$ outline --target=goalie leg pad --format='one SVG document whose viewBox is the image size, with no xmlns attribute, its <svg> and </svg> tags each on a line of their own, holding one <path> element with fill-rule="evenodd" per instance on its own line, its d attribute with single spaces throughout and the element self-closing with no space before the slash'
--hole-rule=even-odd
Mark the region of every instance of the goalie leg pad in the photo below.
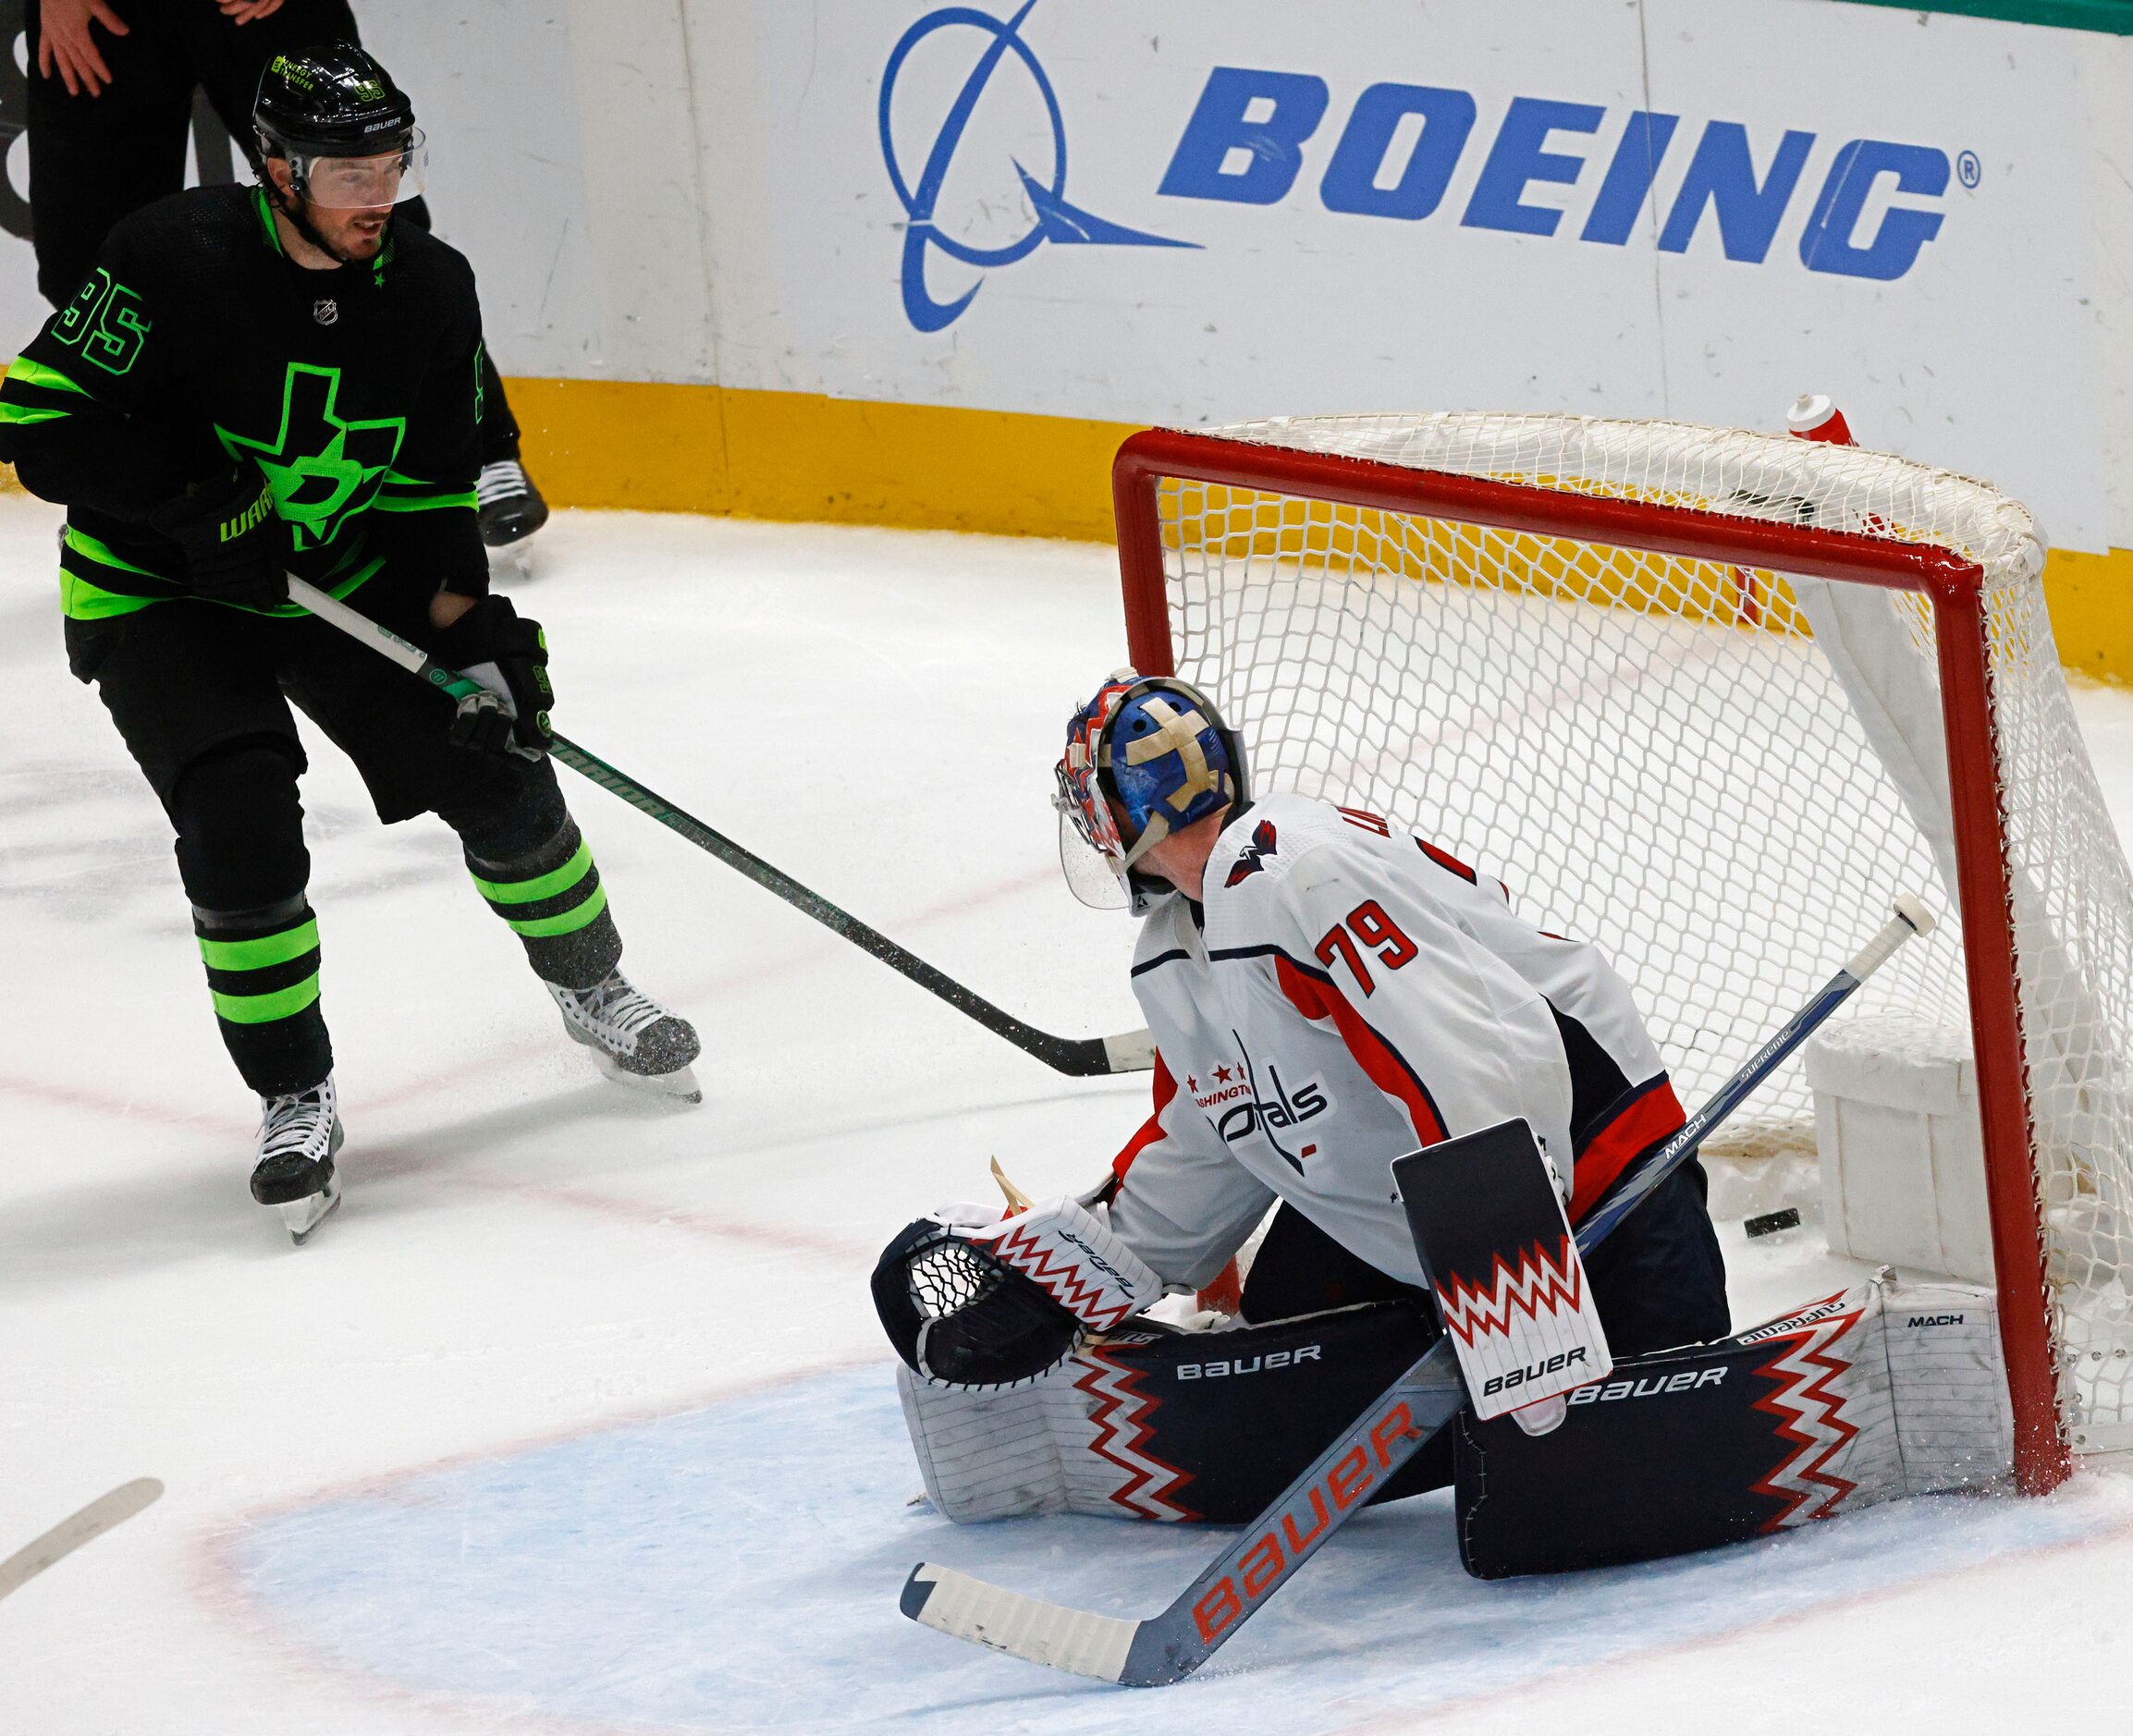
<svg viewBox="0 0 2133 1736">
<path fill-rule="evenodd" d="M 1433 1341 L 1437 1329 L 1420 1304 L 1404 1302 L 1363 1306 L 1296 1320 L 1211 1332 L 1180 1332 L 1149 1324 L 1087 1345 L 1043 1378 L 1011 1391 L 983 1391 L 935 1383 L 900 1366 L 900 1394 L 928 1496 L 941 1514 L 959 1522 L 1063 1511 L 1123 1518 L 1240 1523 L 1254 1517 Z M 1450 1482 L 1452 1439 L 1446 1433 L 1388 1483 L 1379 1498 L 1397 1498 Z"/>
<path fill-rule="evenodd" d="M 1990 1483 L 2012 1468 L 2012 1427 L 1992 1293 L 1965 1285 L 1900 1285 L 1883 1277 L 1724 1340 L 1619 1361 L 1611 1378 L 1573 1392 L 1564 1425 L 1544 1437 L 1529 1437 L 1510 1420 L 1461 1423 L 1455 1461 L 1459 1543 L 1466 1571 L 1483 1580 L 1636 1562 L 1740 1541 L 1896 1498 Z"/>
</svg>

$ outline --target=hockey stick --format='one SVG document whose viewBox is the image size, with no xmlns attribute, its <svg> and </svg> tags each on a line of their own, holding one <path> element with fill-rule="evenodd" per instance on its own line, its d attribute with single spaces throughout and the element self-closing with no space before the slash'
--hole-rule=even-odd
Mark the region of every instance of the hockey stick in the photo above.
<svg viewBox="0 0 2133 1736">
<path fill-rule="evenodd" d="M 1448 1339 L 1440 1339 L 1342 1434 L 1161 1614 L 1138 1621 L 1075 1610 L 1000 1588 L 953 1569 L 924 1562 L 914 1568 L 901 1594 L 902 1614 L 945 1633 L 1068 1671 L 1134 1687 L 1167 1685 L 1192 1674 L 1363 1505 L 1369 1491 L 1397 1471 L 1460 1411 L 1465 1395 Z M 1672 1137 L 1640 1162 L 1614 1195 L 1576 1229 L 1578 1252 L 1588 1253 L 1683 1164 L 1723 1120 L 1911 935 L 1930 934 L 1936 923 L 1921 899 L 1906 895 L 1896 899 L 1896 915 Z"/>
<path fill-rule="evenodd" d="M 57 1561 L 144 1510 L 164 1493 L 164 1485 L 154 1478 L 139 1478 L 104 1494 L 0 1562 L 0 1598 L 4 1598 Z"/>
<path fill-rule="evenodd" d="M 557 759 L 716 857 L 1003 1038 L 1065 1075 L 1090 1076 L 1146 1070 L 1154 1065 L 1153 1041 L 1146 1029 L 1097 1038 L 1068 1038 L 1043 1032 L 983 998 L 774 866 L 570 740 L 557 734 L 552 751 Z M 476 682 L 435 663 L 417 647 L 330 595 L 291 575 L 290 600 L 456 699 L 481 690 Z"/>
</svg>

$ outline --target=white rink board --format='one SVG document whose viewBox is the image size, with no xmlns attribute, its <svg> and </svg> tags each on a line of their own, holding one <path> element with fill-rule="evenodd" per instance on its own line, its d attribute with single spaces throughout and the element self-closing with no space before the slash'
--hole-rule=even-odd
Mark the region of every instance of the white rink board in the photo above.
<svg viewBox="0 0 2133 1736">
<path fill-rule="evenodd" d="M 406 79 L 433 136 L 433 204 L 481 272 L 491 346 L 508 373 L 657 380 L 1186 426 L 1269 414 L 1438 408 L 1557 410 L 1764 425 L 1802 388 L 1831 391 L 1874 443 L 1989 478 L 2035 509 L 2061 546 L 2133 546 L 2133 165 L 2123 119 L 2133 96 L 2133 45 L 2123 38 L 1821 0 L 1035 0 L 1009 38 L 1010 5 L 951 8 L 916 0 L 672 6 L 644 0 L 366 0 L 367 39 Z M 1711 127 L 1744 128 L 1754 181 L 1768 182 L 1788 131 L 1813 140 L 1765 238 L 1735 177 L 1731 252 L 1708 208 L 1677 252 L 1660 244 Z M 1385 215 L 1438 125 L 1370 127 L 1367 90 L 1422 86 L 1473 119 L 1431 214 Z M 1839 245 L 1809 248 L 1823 264 L 1883 252 L 1881 277 L 1808 268 L 1801 247 L 1842 151 L 1862 140 L 1943 186 L 1904 192 L 1895 170 L 1861 175 Z M 1648 197 L 1621 211 L 1603 197 L 1637 113 L 1678 117 Z M 1223 127 L 1258 127 L 1262 153 L 1294 165 L 1254 183 L 1269 203 L 1207 195 L 1252 153 L 1178 168 Z M 26 335 L 40 316 L 23 240 L 0 236 L 0 328 Z M 1194 123 L 1220 69 L 1291 93 Z M 903 261 L 914 220 L 891 181 L 890 155 L 931 229 L 915 273 Z M 1060 239 L 1085 217 L 1183 246 Z M 988 49 L 999 51 L 958 135 L 948 118 Z M 1047 229 L 1016 166 L 1064 206 Z M 1306 136 L 1282 118 L 1289 99 L 1325 105 Z M 912 36 L 892 91 L 884 153 L 880 100 L 893 55 Z M 980 268 L 938 243 L 1020 255 Z M 925 165 L 945 137 L 938 191 L 921 198 Z M 930 321 L 975 287 L 976 297 L 947 324 Z M 1535 116 L 1567 123 L 1518 141 Z"/>
</svg>

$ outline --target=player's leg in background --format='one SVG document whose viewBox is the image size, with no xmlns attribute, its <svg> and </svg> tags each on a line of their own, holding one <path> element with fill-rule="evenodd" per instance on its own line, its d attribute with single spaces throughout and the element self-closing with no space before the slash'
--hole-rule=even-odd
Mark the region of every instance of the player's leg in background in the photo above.
<svg viewBox="0 0 2133 1736">
<path fill-rule="evenodd" d="M 309 868 L 297 781 L 306 764 L 289 712 L 274 680 L 264 622 L 238 610 L 179 599 L 106 619 L 67 622 L 69 660 L 78 677 L 92 681 L 172 822 L 176 856 L 220 1033 L 241 1077 L 263 1100 L 251 1191 L 263 1204 L 281 1204 L 322 1193 L 332 1179 L 331 1155 L 340 1135 L 332 1081 L 333 1055 L 320 999 L 321 954 L 317 924 L 307 899 Z"/>
<path fill-rule="evenodd" d="M 477 516 L 484 544 L 498 548 L 520 542 L 542 527 L 549 517 L 548 506 L 524 468 L 521 447 L 521 431 L 509 402 L 504 385 L 484 342 L 480 353 L 478 434 L 481 468 L 477 480 Z M 426 200 L 419 197 L 399 207 L 397 217 L 427 230 L 432 225 Z"/>
<path fill-rule="evenodd" d="M 482 467 L 477 483 L 478 516 L 484 543 L 491 547 L 504 547 L 526 538 L 546 522 L 550 509 L 524 467 L 521 449 L 521 432 L 508 400 L 502 380 L 484 343 L 481 354 L 481 412 L 479 424 Z"/>
<path fill-rule="evenodd" d="M 26 13 L 30 196 L 40 291 L 57 307 L 72 298 L 87 276 L 109 230 L 122 216 L 182 188 L 194 77 L 169 23 L 165 0 L 111 0 L 112 7 L 131 28 L 123 37 L 92 24 L 92 37 L 113 78 L 99 94 L 69 94 L 56 70 L 45 77 L 37 67 L 43 31 L 40 7 L 32 1 Z"/>
<path fill-rule="evenodd" d="M 281 667 L 290 696 L 356 764 L 381 819 L 388 824 L 434 812 L 459 835 L 477 891 L 520 939 L 530 965 L 555 1002 L 571 1039 L 589 1047 L 611 1075 L 689 1098 L 697 1093 L 690 1067 L 700 1048 L 692 1025 L 633 986 L 619 969 L 623 945 L 593 854 L 567 808 L 550 760 L 484 752 L 448 740 L 453 702 L 323 622 L 308 619 L 275 624 L 282 635 Z M 416 643 L 427 641 L 427 578 L 410 568 L 405 578 L 388 568 L 353 599 L 366 613 Z"/>
</svg>

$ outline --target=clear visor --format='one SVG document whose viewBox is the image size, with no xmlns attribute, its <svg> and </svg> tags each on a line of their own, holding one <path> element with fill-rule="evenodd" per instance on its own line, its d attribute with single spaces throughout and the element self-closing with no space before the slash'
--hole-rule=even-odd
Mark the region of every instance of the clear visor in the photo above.
<svg viewBox="0 0 2133 1736">
<path fill-rule="evenodd" d="M 1127 886 L 1109 860 L 1085 837 L 1073 813 L 1062 803 L 1059 814 L 1059 848 L 1061 871 L 1071 891 L 1084 906 L 1101 911 L 1128 910 L 1132 899 Z"/>
<path fill-rule="evenodd" d="M 378 155 L 358 156 L 291 155 L 292 181 L 313 204 L 325 209 L 355 209 L 390 206 L 421 196 L 424 187 L 427 155 L 426 139 L 420 128 L 414 128 L 404 149 Z"/>
</svg>

